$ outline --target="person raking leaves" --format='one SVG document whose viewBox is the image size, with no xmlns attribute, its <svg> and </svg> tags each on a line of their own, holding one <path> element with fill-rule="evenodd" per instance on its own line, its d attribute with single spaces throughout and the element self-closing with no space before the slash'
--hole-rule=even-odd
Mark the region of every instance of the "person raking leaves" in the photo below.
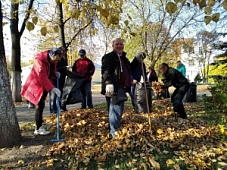
<svg viewBox="0 0 227 170">
<path fill-rule="evenodd" d="M 30 73 L 22 89 L 21 94 L 22 96 L 30 102 L 36 105 L 35 115 L 36 127 L 34 134 L 39 135 L 47 135 L 51 132 L 47 130 L 46 130 L 44 126 L 43 125 L 44 121 L 43 120 L 43 112 L 45 105 L 45 100 L 49 92 L 53 93 L 59 97 L 61 96 L 61 91 L 53 85 L 52 81 L 55 77 L 60 78 L 60 73 L 56 72 L 56 68 L 57 64 L 61 59 L 62 55 L 62 53 L 61 49 L 57 48 L 53 48 L 50 50 L 48 50 L 40 53 L 35 56 L 34 60 L 34 64 Z"/>
<path fill-rule="evenodd" d="M 162 63 L 159 68 L 163 75 L 165 79 L 165 81 L 164 85 L 161 86 L 162 89 L 169 88 L 167 87 L 173 86 L 176 88 L 172 95 L 171 96 L 171 102 L 173 103 L 173 107 L 175 113 L 176 112 L 179 114 L 180 118 L 186 119 L 187 117 L 182 100 L 189 89 L 189 83 L 187 79 L 177 70 L 171 67 L 169 67 L 169 65 L 165 63 Z"/>
</svg>

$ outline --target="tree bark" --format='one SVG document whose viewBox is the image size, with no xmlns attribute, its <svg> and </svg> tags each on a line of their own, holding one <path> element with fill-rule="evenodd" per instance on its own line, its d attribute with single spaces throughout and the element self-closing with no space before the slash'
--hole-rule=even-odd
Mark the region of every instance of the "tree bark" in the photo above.
<svg viewBox="0 0 227 170">
<path fill-rule="evenodd" d="M 25 29 L 26 23 L 30 15 L 29 11 L 27 14 L 26 14 L 21 27 L 21 28 L 20 32 L 18 28 L 19 16 L 19 3 L 15 3 L 15 1 L 13 0 L 11 0 L 11 15 L 10 24 L 11 38 L 12 44 L 11 51 L 12 57 L 11 55 L 12 74 L 12 96 L 14 101 L 17 102 L 21 102 L 22 100 L 22 98 L 20 94 L 21 90 L 21 71 L 22 73 L 21 66 L 21 47 L 20 40 L 21 42 L 21 37 Z M 30 0 L 29 3 L 28 7 L 28 11 L 32 8 L 34 0 Z"/>
<path fill-rule="evenodd" d="M 20 38 L 21 37 L 18 30 L 18 21 L 19 21 L 18 16 L 18 12 L 17 12 L 20 4 L 11 2 L 11 19 L 10 23 L 11 37 L 12 44 L 11 51 L 12 56 L 11 56 L 12 74 L 12 92 L 13 100 L 17 102 L 21 102 L 22 100 L 20 93 L 21 89 L 21 67 L 21 63 Z"/>
<path fill-rule="evenodd" d="M 18 122 L 16 114 L 16 110 L 13 102 L 11 89 L 10 88 L 9 74 L 7 70 L 7 67 L 5 53 L 3 37 L 2 17 L 2 11 L 1 0 L 0 2 L 0 69 L 0 90 L 1 88 L 0 95 L 0 126 L 0 134 L 1 138 L 0 143 L 0 148 L 3 147 L 10 147 L 14 145 L 19 143 L 21 140 L 21 136 Z"/>
</svg>

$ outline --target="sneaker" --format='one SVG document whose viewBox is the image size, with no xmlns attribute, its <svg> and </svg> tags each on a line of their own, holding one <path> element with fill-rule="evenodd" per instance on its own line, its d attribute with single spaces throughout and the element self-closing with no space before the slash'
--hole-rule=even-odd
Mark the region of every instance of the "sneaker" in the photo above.
<svg viewBox="0 0 227 170">
<path fill-rule="evenodd" d="M 50 134 L 50 131 L 48 131 L 42 127 L 40 127 L 37 131 L 37 128 L 34 132 L 35 135 L 46 135 Z"/>
</svg>

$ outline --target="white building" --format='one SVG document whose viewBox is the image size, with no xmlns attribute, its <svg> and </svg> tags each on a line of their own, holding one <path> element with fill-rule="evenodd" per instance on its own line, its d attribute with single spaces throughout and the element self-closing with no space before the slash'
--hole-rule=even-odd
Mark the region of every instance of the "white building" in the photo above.
<svg viewBox="0 0 227 170">
<path fill-rule="evenodd" d="M 213 59 L 213 58 L 216 54 L 216 53 L 213 49 L 212 51 L 210 46 L 204 46 L 199 44 L 193 43 L 193 45 L 184 47 L 184 45 L 181 45 L 181 53 L 179 58 L 177 59 L 179 60 L 185 65 L 186 69 L 186 77 L 188 78 L 190 82 L 194 82 L 194 80 L 198 73 L 201 77 L 203 77 L 203 73 L 206 68 L 208 64 L 212 63 Z"/>
</svg>

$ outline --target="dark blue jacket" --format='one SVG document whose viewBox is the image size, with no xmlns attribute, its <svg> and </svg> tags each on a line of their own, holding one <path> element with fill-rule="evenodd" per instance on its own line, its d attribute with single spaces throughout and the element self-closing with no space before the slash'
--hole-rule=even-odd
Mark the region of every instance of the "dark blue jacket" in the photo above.
<svg viewBox="0 0 227 170">
<path fill-rule="evenodd" d="M 133 79 L 137 80 L 139 83 L 141 79 L 141 76 L 143 76 L 141 65 L 141 62 L 135 57 L 131 63 L 130 65 L 131 67 L 132 75 Z M 145 77 L 145 81 L 147 81 L 146 70 L 145 64 L 143 62 L 144 73 Z"/>
</svg>

